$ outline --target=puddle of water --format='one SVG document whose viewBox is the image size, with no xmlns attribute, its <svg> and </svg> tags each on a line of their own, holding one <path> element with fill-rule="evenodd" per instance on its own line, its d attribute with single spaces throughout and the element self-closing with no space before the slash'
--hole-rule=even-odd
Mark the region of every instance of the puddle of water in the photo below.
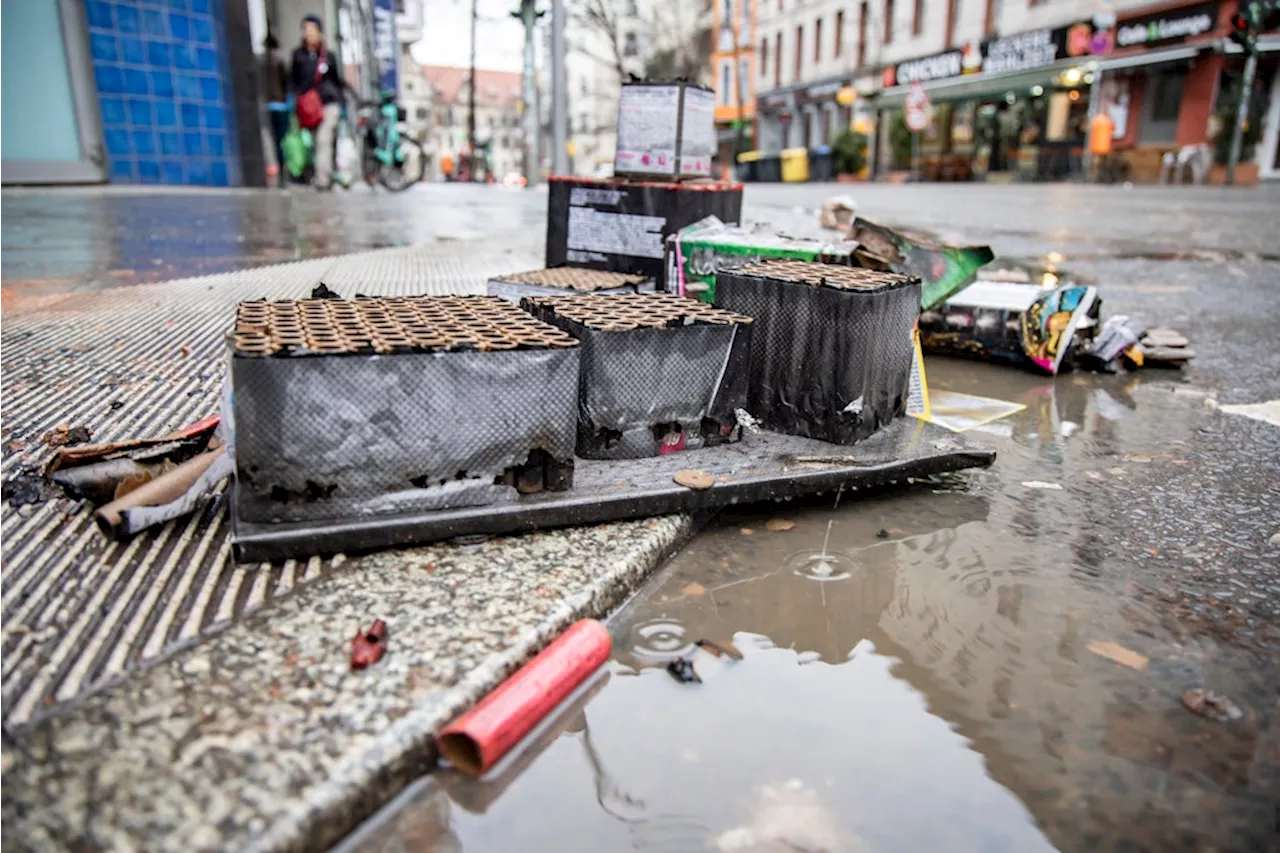
<svg viewBox="0 0 1280 853">
<path fill-rule="evenodd" d="M 1002 454 L 996 466 L 943 487 L 927 484 L 839 503 L 826 499 L 726 512 L 677 555 L 611 623 L 615 644 L 611 681 L 529 757 L 528 768 L 496 797 L 477 803 L 465 784 L 435 785 L 354 840 L 350 850 L 585 851 L 632 849 L 664 851 L 1191 850 L 1263 849 L 1275 839 L 1275 799 L 1280 763 L 1268 716 L 1275 699 L 1268 675 L 1240 653 L 1170 637 L 1145 592 L 1141 561 L 1116 549 L 1114 505 L 1103 499 L 1112 481 L 1124 480 L 1131 504 L 1164 487 L 1160 466 L 1176 468 L 1205 418 L 1216 417 L 1195 394 L 1174 394 L 1168 378 L 1067 376 L 1051 379 L 1004 368 L 934 359 L 927 368 L 932 385 L 1026 404 L 985 436 Z M 1179 706 L 1181 690 L 1203 683 L 1250 706 L 1253 716 L 1239 726 L 1208 724 Z M 690 655 L 703 683 L 679 684 L 665 672 L 667 661 Z M 694 645 L 699 638 L 736 646 L 744 659 L 720 658 Z M 1089 650 L 1108 642 L 1131 651 L 1133 668 Z M 1179 519 L 1151 516 L 1164 540 L 1176 540 Z M 1025 490 L 1023 481 L 1060 482 L 1062 491 Z M 422 845 L 406 845 L 426 823 L 438 827 Z"/>
</svg>

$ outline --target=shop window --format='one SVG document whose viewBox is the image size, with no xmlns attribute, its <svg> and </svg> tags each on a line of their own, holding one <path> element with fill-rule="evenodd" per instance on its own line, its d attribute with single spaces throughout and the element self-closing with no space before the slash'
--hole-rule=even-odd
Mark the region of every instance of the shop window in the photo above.
<svg viewBox="0 0 1280 853">
<path fill-rule="evenodd" d="M 885 0 L 884 13 L 884 26 L 883 43 L 886 45 L 892 43 L 893 34 L 894 0 Z"/>
<path fill-rule="evenodd" d="M 844 14 L 843 10 L 838 10 L 835 17 L 835 22 L 834 45 L 833 56 L 838 59 L 842 55 L 844 22 Z"/>
<path fill-rule="evenodd" d="M 796 48 L 794 68 L 794 81 L 800 81 L 802 74 L 802 62 L 804 50 L 804 28 L 802 24 L 796 27 L 796 38 L 795 42 Z"/>
<path fill-rule="evenodd" d="M 857 62 L 857 66 L 862 67 L 866 61 L 867 35 L 867 27 L 869 15 L 869 4 L 865 0 L 860 5 L 858 29 Z"/>
<path fill-rule="evenodd" d="M 818 18 L 815 22 L 814 35 L 814 59 L 815 65 L 821 61 L 822 31 L 822 19 Z"/>
<path fill-rule="evenodd" d="M 628 32 L 625 36 L 623 55 L 626 57 L 634 57 L 638 55 L 639 51 L 637 37 L 634 32 Z"/>
<path fill-rule="evenodd" d="M 1170 143 L 1175 141 L 1178 118 L 1186 75 L 1184 68 L 1154 72 L 1148 79 L 1144 97 L 1144 112 L 1139 141 L 1143 143 Z"/>
</svg>

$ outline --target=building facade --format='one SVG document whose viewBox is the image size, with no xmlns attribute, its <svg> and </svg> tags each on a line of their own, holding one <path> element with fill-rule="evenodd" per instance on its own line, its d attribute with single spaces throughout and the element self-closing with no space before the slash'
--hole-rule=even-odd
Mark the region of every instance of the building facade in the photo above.
<svg viewBox="0 0 1280 853">
<path fill-rule="evenodd" d="M 1147 0 L 1116 0 L 1112 11 L 1100 14 L 1094 0 L 1007 2 L 992 0 L 759 0 L 756 82 L 760 149 L 776 152 L 789 147 L 820 148 L 851 120 L 876 118 L 875 160 L 880 173 L 911 170 L 929 179 L 1060 179 L 1079 175 L 1091 111 L 1106 110 L 1117 124 L 1113 146 L 1134 180 L 1155 180 L 1163 154 L 1190 145 L 1217 145 L 1242 61 L 1226 36 L 1236 0 L 1194 0 L 1153 5 Z M 1276 104 L 1276 37 L 1264 37 L 1254 98 L 1258 105 L 1257 144 L 1245 146 L 1264 176 L 1276 173 L 1280 109 Z M 927 126 L 916 135 L 907 126 L 905 104 L 911 91 L 923 92 L 929 102 Z M 852 105 L 841 105 L 839 96 L 851 87 L 858 95 Z"/>
<path fill-rule="evenodd" d="M 732 163 L 737 154 L 754 149 L 756 105 L 756 28 L 755 13 L 758 0 L 716 0 L 711 31 L 715 43 L 711 63 L 713 84 L 716 94 L 714 116 L 721 163 Z"/>
<path fill-rule="evenodd" d="M 499 180 L 509 173 L 520 171 L 523 150 L 521 124 L 522 106 L 520 73 L 477 69 L 475 114 L 477 178 L 485 180 L 492 176 Z M 431 89 L 430 135 L 428 149 L 433 172 L 428 173 L 428 178 L 454 179 L 463 176 L 463 165 L 471 151 L 469 136 L 470 72 L 468 68 L 425 65 L 421 70 Z"/>
</svg>

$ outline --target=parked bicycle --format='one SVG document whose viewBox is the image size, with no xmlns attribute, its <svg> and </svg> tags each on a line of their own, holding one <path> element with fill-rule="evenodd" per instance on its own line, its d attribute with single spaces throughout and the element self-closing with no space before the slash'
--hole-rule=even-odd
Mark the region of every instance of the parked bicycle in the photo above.
<svg viewBox="0 0 1280 853">
<path fill-rule="evenodd" d="M 364 180 L 371 186 L 376 182 L 393 192 L 404 190 L 421 180 L 425 166 L 425 158 L 421 143 L 400 133 L 399 124 L 406 119 L 406 111 L 395 103 L 395 92 L 383 91 L 378 102 L 361 102 L 358 109 L 357 126 L 362 145 L 361 167 Z"/>
</svg>

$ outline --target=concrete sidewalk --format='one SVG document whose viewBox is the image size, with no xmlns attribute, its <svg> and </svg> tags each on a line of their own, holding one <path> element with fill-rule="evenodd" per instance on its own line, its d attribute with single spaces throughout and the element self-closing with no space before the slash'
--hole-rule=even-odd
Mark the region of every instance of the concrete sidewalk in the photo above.
<svg viewBox="0 0 1280 853">
<path fill-rule="evenodd" d="M 56 496 L 34 506 L 0 508 L 4 545 L 3 807 L 5 827 L 22 848 L 175 849 L 317 849 L 345 832 L 432 761 L 430 734 L 578 617 L 604 615 L 691 530 L 687 518 L 656 519 L 365 557 L 240 566 L 231 561 L 227 526 L 221 506 L 122 543 L 107 543 L 95 529 L 87 505 Z M 235 303 L 245 298 L 303 296 L 321 279 L 340 293 L 478 293 L 489 275 L 539 266 L 536 247 L 497 251 L 463 242 L 428 248 L 395 249 L 53 299 L 29 310 L 7 311 L 3 328 L 5 479 L 44 463 L 43 432 L 61 423 L 90 426 L 97 441 L 158 434 L 218 410 L 224 367 L 223 335 Z M 375 670 L 349 674 L 349 637 L 378 617 L 390 624 L 389 655 Z"/>
</svg>

